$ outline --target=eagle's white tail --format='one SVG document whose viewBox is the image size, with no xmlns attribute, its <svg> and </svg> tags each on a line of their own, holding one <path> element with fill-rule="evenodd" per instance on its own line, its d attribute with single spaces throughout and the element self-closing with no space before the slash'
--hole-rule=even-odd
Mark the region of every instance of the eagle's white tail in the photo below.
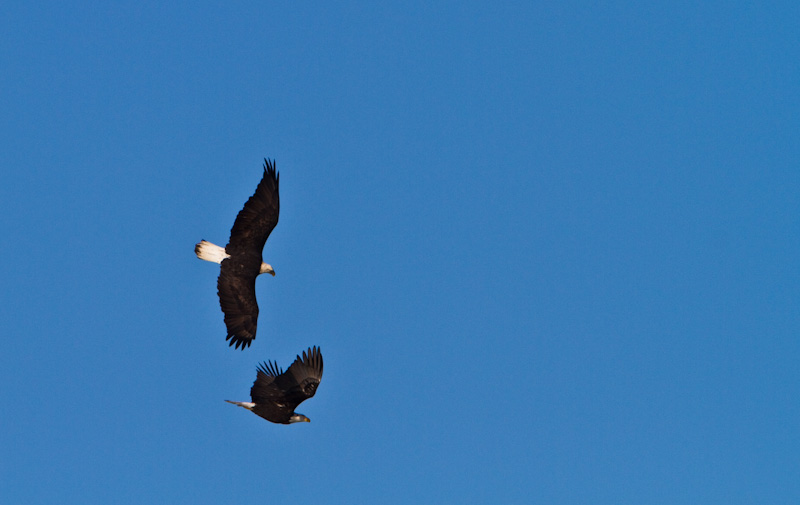
<svg viewBox="0 0 800 505">
<path fill-rule="evenodd" d="M 255 403 L 249 402 L 239 402 L 227 400 L 225 400 L 226 402 L 248 409 L 246 410 L 251 410 L 255 407 Z"/>
<path fill-rule="evenodd" d="M 230 257 L 226 252 L 224 247 L 221 247 L 207 241 L 203 240 L 196 245 L 195 250 L 197 257 L 203 260 L 217 263 L 221 263 L 225 259 Z"/>
</svg>

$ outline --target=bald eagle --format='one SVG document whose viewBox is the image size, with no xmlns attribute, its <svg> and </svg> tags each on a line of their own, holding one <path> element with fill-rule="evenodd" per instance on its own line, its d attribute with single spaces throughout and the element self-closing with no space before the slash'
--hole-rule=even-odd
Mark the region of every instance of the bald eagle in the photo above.
<svg viewBox="0 0 800 505">
<path fill-rule="evenodd" d="M 195 252 L 198 258 L 220 264 L 220 272 L 217 283 L 217 289 L 227 331 L 226 340 L 231 340 L 229 345 L 244 349 L 249 346 L 255 338 L 259 311 L 255 291 L 255 281 L 257 276 L 264 273 L 275 275 L 274 268 L 262 260 L 262 250 L 271 232 L 278 223 L 279 209 L 279 176 L 275 169 L 275 162 L 265 159 L 263 176 L 254 193 L 238 214 L 232 227 L 229 242 L 224 248 L 204 240 L 195 245 Z"/>
<path fill-rule="evenodd" d="M 294 412 L 295 408 L 305 400 L 314 396 L 322 377 L 323 369 L 323 359 L 319 348 L 315 346 L 303 352 L 302 359 L 299 355 L 285 373 L 275 362 L 262 363 L 257 369 L 257 377 L 251 389 L 251 402 L 245 402 L 225 401 L 245 408 L 274 423 L 287 424 L 298 422 L 310 422 L 309 418 L 302 414 Z"/>
</svg>

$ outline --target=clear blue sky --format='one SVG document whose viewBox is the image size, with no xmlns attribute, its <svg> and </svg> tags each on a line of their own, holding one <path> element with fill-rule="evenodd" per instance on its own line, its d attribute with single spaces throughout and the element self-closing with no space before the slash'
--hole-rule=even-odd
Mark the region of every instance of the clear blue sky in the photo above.
<svg viewBox="0 0 800 505">
<path fill-rule="evenodd" d="M 93 2 L 11 2 L 0 17 L 0 191 L 2 351 L 0 355 L 0 501 L 11 504 L 162 503 L 488 503 L 615 504 L 800 503 L 800 49 L 797 2 L 658 2 L 634 7 L 631 2 L 163 2 L 141 1 L 124 5 Z M 216 293 L 217 266 L 196 259 L 192 247 L 200 238 L 225 245 L 233 219 L 260 179 L 263 157 L 275 158 L 281 175 L 281 217 L 264 253 L 278 275 L 257 280 L 261 313 L 257 340 L 245 352 L 229 349 Z M 311 424 L 276 426 L 222 400 L 248 400 L 257 362 L 273 358 L 284 366 L 309 345 L 322 346 L 326 372 L 316 396 L 299 407 Z"/>
</svg>

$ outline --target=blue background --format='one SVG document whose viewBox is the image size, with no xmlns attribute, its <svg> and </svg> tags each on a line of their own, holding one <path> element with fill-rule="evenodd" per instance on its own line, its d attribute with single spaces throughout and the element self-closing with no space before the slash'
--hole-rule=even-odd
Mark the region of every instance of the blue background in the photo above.
<svg viewBox="0 0 800 505">
<path fill-rule="evenodd" d="M 797 2 L 651 2 L 636 7 L 629 2 L 163 2 L 141 1 L 126 5 L 91 2 L 10 2 L 0 17 L 1 216 L 0 497 L 4 503 L 496 503 L 800 503 L 800 262 L 800 64 Z M 276 158 L 281 177 L 281 216 L 263 254 L 278 273 L 256 283 L 261 312 L 257 341 L 245 352 L 229 349 L 216 293 L 217 266 L 196 259 L 192 247 L 202 238 L 224 246 L 236 214 L 256 187 L 264 157 Z M 327 368 L 317 395 L 299 407 L 311 424 L 276 426 L 222 400 L 248 400 L 257 362 L 275 358 L 283 367 L 310 345 L 321 345 Z"/>
</svg>

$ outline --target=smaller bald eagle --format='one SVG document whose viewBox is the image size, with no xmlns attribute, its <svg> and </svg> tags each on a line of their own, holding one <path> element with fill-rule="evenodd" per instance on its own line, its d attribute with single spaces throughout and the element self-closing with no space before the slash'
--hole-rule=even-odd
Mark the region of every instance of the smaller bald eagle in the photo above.
<svg viewBox="0 0 800 505">
<path fill-rule="evenodd" d="M 231 340 L 229 345 L 244 349 L 255 339 L 259 309 L 255 292 L 255 281 L 258 275 L 265 273 L 275 275 L 274 268 L 262 260 L 262 251 L 271 232 L 278 223 L 280 205 L 278 188 L 279 180 L 274 161 L 265 159 L 263 176 L 254 193 L 238 214 L 231 230 L 229 242 L 224 248 L 204 240 L 195 245 L 195 252 L 198 258 L 220 264 L 220 272 L 217 283 L 218 294 L 227 330 L 226 340 Z"/>
<path fill-rule="evenodd" d="M 275 362 L 262 363 L 257 369 L 257 377 L 251 389 L 251 402 L 224 401 L 245 408 L 274 423 L 287 424 L 298 422 L 310 422 L 309 418 L 302 414 L 295 413 L 294 409 L 306 399 L 313 397 L 321 380 L 323 371 L 323 360 L 320 349 L 315 346 L 303 352 L 302 359 L 299 355 L 285 373 Z"/>
</svg>

